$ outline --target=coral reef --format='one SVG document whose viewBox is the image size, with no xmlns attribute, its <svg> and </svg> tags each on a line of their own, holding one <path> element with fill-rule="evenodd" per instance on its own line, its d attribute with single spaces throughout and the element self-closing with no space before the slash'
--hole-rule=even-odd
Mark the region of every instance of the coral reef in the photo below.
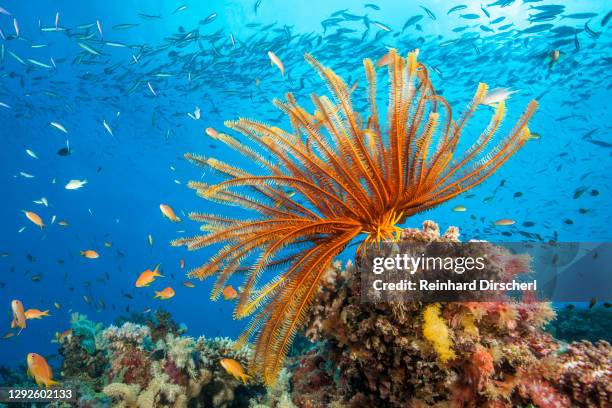
<svg viewBox="0 0 612 408">
<path fill-rule="evenodd" d="M 70 334 L 59 337 L 56 341 L 59 345 L 59 353 L 63 358 L 61 369 L 61 373 L 64 378 L 81 379 L 87 382 L 91 382 L 95 383 L 94 389 L 101 387 L 103 375 L 108 364 L 108 360 L 102 351 L 98 347 L 99 336 L 102 328 L 101 323 L 95 323 L 87 319 L 87 316 L 77 313 L 73 313 L 70 322 Z"/>
<path fill-rule="evenodd" d="M 95 323 L 87 319 L 87 316 L 74 312 L 71 317 L 70 323 L 73 336 L 78 336 L 81 347 L 85 349 L 89 354 L 93 354 L 96 350 L 96 339 L 98 334 L 102 327 L 100 323 Z"/>
<path fill-rule="evenodd" d="M 260 382 L 251 379 L 246 385 L 235 379 L 221 366 L 220 361 L 229 357 L 245 367 L 253 354 L 248 346 L 237 347 L 236 343 L 228 338 L 195 338 L 182 335 L 183 330 L 171 318 L 166 311 L 149 316 L 133 315 L 137 323 L 124 318 L 105 328 L 88 320 L 84 315 L 74 315 L 71 321 L 72 334 L 63 336 L 58 341 L 63 360 L 61 371 L 62 384 L 78 389 L 79 400 L 76 405 L 81 408 L 98 407 L 148 408 L 167 407 L 207 407 L 232 408 L 253 406 L 292 407 L 288 376 L 268 392 Z M 52 406 L 64 408 L 72 405 L 59 403 Z M 7 370 L 2 376 L 10 379 L 11 371 Z"/>
<path fill-rule="evenodd" d="M 542 329 L 555 316 L 548 303 L 522 303 L 514 301 L 425 304 L 418 302 L 362 303 L 359 278 L 351 262 L 344 268 L 336 262 L 327 273 L 304 329 L 305 335 L 320 346 L 301 357 L 301 366 L 295 370 L 291 381 L 293 400 L 298 407 L 326 407 L 332 405 L 348 407 L 376 406 L 395 407 L 447 406 L 484 407 L 536 406 L 543 408 L 579 406 L 592 407 L 610 406 L 610 345 L 604 342 L 594 345 L 587 342 L 565 346 Z M 458 230 L 452 227 L 442 236 L 436 223 L 426 221 L 421 229 L 411 229 L 403 231 L 403 238 L 427 242 L 449 242 L 458 240 Z M 501 262 L 496 273 L 506 276 L 524 272 L 527 261 L 497 248 L 494 258 Z"/>
<path fill-rule="evenodd" d="M 612 342 L 612 310 L 607 303 L 603 304 L 596 304 L 594 308 L 580 307 L 569 304 L 557 311 L 557 318 L 546 326 L 546 330 L 550 332 L 555 338 L 568 342 L 586 340 L 593 342 L 600 340 L 604 340 L 608 342 Z"/>
<path fill-rule="evenodd" d="M 580 401 L 584 406 L 604 408 L 612 406 L 612 346 L 607 341 L 601 341 L 595 344 L 586 341 L 570 344 L 566 351 L 559 357 L 562 363 L 559 375 L 559 383 L 563 389 L 571 395 L 573 401 Z"/>
<path fill-rule="evenodd" d="M 161 339 L 165 339 L 167 334 L 170 333 L 176 336 L 180 335 L 186 332 L 186 328 L 181 324 L 177 324 L 172 318 L 169 312 L 161 308 L 152 312 L 144 313 L 145 312 L 132 313 L 126 317 L 121 317 L 116 320 L 115 325 L 120 326 L 127 321 L 149 327 L 151 339 L 154 343 Z"/>
<path fill-rule="evenodd" d="M 111 363 L 109 382 L 102 391 L 109 396 L 117 406 L 145 408 L 150 407 L 185 407 L 189 406 L 220 407 L 247 406 L 250 398 L 265 391 L 257 384 L 243 385 L 224 371 L 218 362 L 223 358 L 232 358 L 244 365 L 248 364 L 249 352 L 246 348 L 235 350 L 234 343 L 228 339 L 212 339 L 184 337 L 168 332 L 165 337 L 152 344 L 150 327 L 127 322 L 120 327 L 111 326 L 101 333 L 106 342 L 105 350 Z"/>
<path fill-rule="evenodd" d="M 489 86 L 479 83 L 474 96 L 461 117 L 454 117 L 449 102 L 434 89 L 427 67 L 418 61 L 418 48 L 404 57 L 391 48 L 386 56 L 389 99 L 386 122 L 382 123 L 378 108 L 376 65 L 369 59 L 364 60 L 368 109 L 363 114 L 354 110 L 352 90 L 335 72 L 307 54 L 306 59 L 327 85 L 331 97 L 312 95 L 314 112 L 299 104 L 290 92 L 284 101 L 275 100 L 275 104 L 288 118 L 292 129 L 285 130 L 246 118 L 225 122 L 226 126 L 242 134 L 245 141 L 209 128 L 205 132 L 256 165 L 257 173 L 216 159 L 186 153 L 185 158 L 197 165 L 211 170 L 223 180 L 215 184 L 193 181 L 188 184 L 201 197 L 216 203 L 241 207 L 250 215 L 237 218 L 207 213 L 190 213 L 189 218 L 202 223 L 203 234 L 174 240 L 171 244 L 192 250 L 218 246 L 214 255 L 202 265 L 190 271 L 189 276 L 202 279 L 218 275 L 210 298 L 218 299 L 231 276 L 239 273 L 246 276 L 234 314 L 236 318 L 253 317 L 239 341 L 255 338 L 254 356 L 249 366 L 250 372 L 263 378 L 268 385 L 274 383 L 298 331 L 307 317 L 325 273 L 332 262 L 353 240 L 363 236 L 366 243 L 397 238 L 400 224 L 413 215 L 435 207 L 482 183 L 523 146 L 531 135 L 527 125 L 538 106 L 533 99 L 508 134 L 496 140 L 506 113 L 505 101 L 496 104 L 490 120 L 475 142 L 467 144 L 461 141 L 467 122 L 484 103 Z"/>
</svg>

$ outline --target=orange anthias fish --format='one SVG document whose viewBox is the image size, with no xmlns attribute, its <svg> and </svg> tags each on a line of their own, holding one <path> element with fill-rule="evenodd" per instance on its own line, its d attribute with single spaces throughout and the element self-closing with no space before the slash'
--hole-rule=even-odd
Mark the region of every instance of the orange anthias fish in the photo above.
<svg viewBox="0 0 612 408">
<path fill-rule="evenodd" d="M 515 224 L 515 221 L 511 219 L 500 219 L 495 222 L 495 225 L 500 226 L 510 226 Z"/>
<path fill-rule="evenodd" d="M 11 304 L 13 315 L 13 319 L 11 324 L 11 328 L 19 327 L 22 331 L 22 329 L 26 328 L 26 318 L 22 302 L 18 300 L 12 300 Z"/>
<path fill-rule="evenodd" d="M 55 333 L 55 341 L 60 344 L 66 340 L 68 340 L 71 338 L 72 334 L 72 330 L 70 329 L 60 333 L 58 332 Z"/>
<path fill-rule="evenodd" d="M 27 357 L 28 375 L 32 376 L 40 388 L 43 384 L 47 389 L 51 386 L 59 385 L 59 382 L 53 380 L 52 378 L 53 376 L 52 371 L 45 358 L 35 353 L 29 353 Z"/>
<path fill-rule="evenodd" d="M 211 127 L 209 127 L 205 129 L 206 134 L 211 137 L 215 138 L 219 135 L 218 131 Z"/>
<path fill-rule="evenodd" d="M 390 55 L 391 54 L 387 53 L 381 57 L 377 62 L 376 65 L 379 67 L 387 66 L 390 62 Z"/>
<path fill-rule="evenodd" d="M 41 311 L 37 309 L 29 309 L 24 312 L 26 319 L 41 319 L 42 317 L 46 317 L 50 316 L 49 314 L 49 310 Z"/>
<path fill-rule="evenodd" d="M 181 259 L 180 262 L 180 268 L 183 269 L 184 269 L 185 263 L 184 259 Z"/>
<path fill-rule="evenodd" d="M 222 294 L 225 300 L 232 300 L 236 298 L 238 294 L 236 290 L 230 285 L 226 287 L 225 287 Z"/>
<path fill-rule="evenodd" d="M 225 358 L 220 361 L 221 366 L 225 369 L 227 373 L 234 377 L 235 379 L 240 380 L 246 385 L 248 379 L 253 378 L 244 372 L 243 368 L 239 362 L 233 359 L 229 358 Z"/>
<path fill-rule="evenodd" d="M 182 220 L 178 217 L 177 217 L 173 209 L 168 205 L 164 204 L 160 204 L 160 209 L 163 215 L 173 222 L 179 222 Z"/>
<path fill-rule="evenodd" d="M 141 273 L 137 280 L 135 284 L 136 287 L 144 287 L 148 286 L 154 281 L 156 277 L 162 277 L 164 276 L 159 273 L 159 268 L 160 264 L 158 264 L 152 272 L 150 269 L 148 269 Z"/>
<path fill-rule="evenodd" d="M 40 216 L 37 214 L 33 212 L 28 211 L 24 211 L 25 214 L 28 219 L 33 223 L 41 228 L 44 228 L 44 224 Z"/>
<path fill-rule="evenodd" d="M 99 254 L 94 250 L 88 249 L 89 250 L 84 250 L 80 251 L 81 256 L 82 256 L 89 259 L 95 259 L 99 258 Z"/>
<path fill-rule="evenodd" d="M 189 281 L 185 281 L 184 283 L 183 281 L 183 285 L 186 287 L 191 288 L 195 288 L 195 284 L 193 282 Z"/>
<path fill-rule="evenodd" d="M 160 291 L 156 291 L 155 294 L 154 298 L 159 298 L 162 300 L 166 300 L 171 298 L 175 296 L 175 292 L 171 287 L 167 287 Z"/>
</svg>

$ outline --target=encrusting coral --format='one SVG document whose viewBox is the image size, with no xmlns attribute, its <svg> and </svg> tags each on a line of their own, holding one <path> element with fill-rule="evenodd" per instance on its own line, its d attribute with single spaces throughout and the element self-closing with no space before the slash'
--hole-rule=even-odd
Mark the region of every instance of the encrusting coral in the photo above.
<svg viewBox="0 0 612 408">
<path fill-rule="evenodd" d="M 468 120 L 482 104 L 487 92 L 487 85 L 479 84 L 471 102 L 462 116 L 455 118 L 448 102 L 435 92 L 425 65 L 417 61 L 418 49 L 403 58 L 393 48 L 388 55 L 389 102 L 387 124 L 382 123 L 378 113 L 375 64 L 366 58 L 364 64 L 368 87 L 364 91 L 370 102 L 369 117 L 365 118 L 354 110 L 349 87 L 333 72 L 307 54 L 306 59 L 324 80 L 333 98 L 312 96 L 315 112 L 310 114 L 289 92 L 286 101 L 275 101 L 275 105 L 288 117 L 293 128 L 290 132 L 249 119 L 226 122 L 226 126 L 243 134 L 250 141 L 246 145 L 233 137 L 210 128 L 206 132 L 260 167 L 259 175 L 215 159 L 187 153 L 186 158 L 198 165 L 211 168 L 226 180 L 212 186 L 199 181 L 188 183 L 201 197 L 221 204 L 239 206 L 256 214 L 255 218 L 237 218 L 201 213 L 191 213 L 189 218 L 203 223 L 202 230 L 208 234 L 174 240 L 173 244 L 193 250 L 219 244 L 221 249 L 206 263 L 188 274 L 201 279 L 218 274 L 211 297 L 217 300 L 231 275 L 239 271 L 247 274 L 234 314 L 237 319 L 253 315 L 253 321 L 244 333 L 241 342 L 255 336 L 254 356 L 248 372 L 262 377 L 268 385 L 274 383 L 295 336 L 308 314 L 324 275 L 335 257 L 362 233 L 366 242 L 398 238 L 399 225 L 412 215 L 434 207 L 483 182 L 525 144 L 530 134 L 527 124 L 538 104 L 532 100 L 509 134 L 497 143 L 492 143 L 507 110 L 503 101 L 497 105 L 491 119 L 475 142 L 464 153 L 457 150 Z M 261 275 L 276 276 L 257 288 Z"/>
<path fill-rule="evenodd" d="M 313 350 L 294 358 L 298 363 L 291 380 L 293 400 L 299 408 L 380 406 L 391 407 L 507 407 L 532 405 L 543 408 L 608 406 L 611 395 L 611 346 L 603 341 L 596 345 L 586 342 L 565 346 L 542 329 L 555 315 L 547 303 L 524 303 L 509 299 L 493 302 L 461 302 L 424 304 L 420 302 L 397 302 L 363 303 L 361 295 L 360 280 L 352 262 L 345 267 L 336 262 L 328 271 L 305 326 L 305 335 L 318 344 Z M 497 267 L 491 266 L 500 280 L 527 271 L 525 259 L 491 244 L 491 259 L 498 263 Z M 427 220 L 421 229 L 405 229 L 401 238 L 423 242 L 455 242 L 459 236 L 457 228 L 451 228 L 442 236 L 436 223 Z"/>
</svg>

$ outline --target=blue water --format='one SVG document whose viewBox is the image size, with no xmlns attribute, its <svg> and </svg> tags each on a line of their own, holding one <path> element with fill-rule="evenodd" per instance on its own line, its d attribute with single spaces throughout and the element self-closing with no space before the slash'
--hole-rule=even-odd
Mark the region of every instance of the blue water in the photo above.
<svg viewBox="0 0 612 408">
<path fill-rule="evenodd" d="M 506 132 L 530 99 L 537 97 L 541 105 L 530 126 L 542 138 L 530 142 L 484 184 L 446 204 L 407 221 L 406 226 L 419 226 L 424 219 L 434 219 L 443 227 L 458 225 L 464 238 L 513 241 L 536 239 L 566 241 L 610 241 L 612 149 L 610 101 L 612 84 L 611 30 L 600 23 L 609 10 L 603 1 L 553 2 L 566 6 L 563 13 L 549 21 L 527 22 L 531 6 L 551 5 L 551 1 L 528 2 L 515 1 L 507 7 L 487 6 L 488 18 L 477 1 L 423 1 L 418 4 L 404 1 L 373 1 L 381 10 L 353 1 L 322 1 L 296 2 L 262 0 L 255 14 L 255 2 L 135 1 L 108 2 L 0 0 L 0 6 L 13 15 L 0 14 L 4 51 L 0 66 L 0 101 L 11 108 L 0 107 L 0 179 L 2 184 L 0 254 L 0 301 L 5 310 L 0 326 L 10 331 L 10 299 L 20 299 L 27 308 L 50 309 L 51 317 L 30 322 L 21 335 L 0 341 L 0 364 L 14 366 L 24 362 L 26 353 L 54 354 L 53 332 L 67 330 L 71 311 L 87 314 L 92 320 L 109 323 L 126 312 L 164 307 L 189 327 L 189 334 L 237 336 L 243 325 L 231 319 L 232 302 L 209 302 L 210 282 L 198 283 L 196 288 L 183 287 L 184 272 L 205 262 L 212 253 L 209 249 L 193 252 L 167 245 L 173 238 L 198 234 L 198 224 L 187 220 L 175 225 L 160 215 L 159 203 L 170 204 L 181 218 L 189 211 L 233 212 L 197 198 L 185 185 L 188 180 L 214 181 L 214 177 L 182 159 L 186 151 L 212 156 L 249 168 L 240 158 L 204 135 L 205 127 L 223 128 L 223 120 L 250 116 L 282 127 L 289 125 L 270 102 L 290 91 L 307 104 L 309 92 L 327 92 L 302 57 L 308 51 L 347 80 L 364 82 L 360 61 L 367 57 L 377 60 L 392 46 L 403 54 L 420 47 L 419 59 L 430 68 L 433 84 L 451 103 L 456 114 L 462 111 L 480 82 L 519 90 L 509 101 Z M 133 283 L 141 272 L 161 262 L 164 276 L 148 288 L 136 289 Z M 550 28 L 534 34 L 520 31 L 542 24 L 576 27 L 576 36 L 558 37 Z M 473 118 L 465 139 L 474 140 L 490 113 L 485 110 Z M 178 47 L 171 42 L 197 28 L 202 40 Z M 168 301 L 152 300 L 154 291 L 172 285 L 177 295 Z M 27 220 L 21 210 L 38 212 L 47 226 L 42 231 Z M 285 78 L 267 59 L 272 49 L 285 63 Z M 63 186 L 73 178 L 89 182 L 80 190 L 68 191 Z M 341 21 L 324 29 L 320 23 L 342 9 Z M 516 220 L 515 226 L 502 228 L 492 226 L 500 217 Z M 95 249 L 101 257 L 93 261 L 80 256 L 80 250 Z M 562 55 L 550 70 L 547 57 L 556 48 Z M 56 153 L 68 140 L 73 153 L 65 157 Z M 59 11 L 58 27 L 71 29 L 42 32 L 39 27 L 53 27 Z M 186 114 L 200 106 L 202 119 L 195 121 Z M 104 54 L 98 58 L 78 45 L 78 41 Z M 423 19 L 401 31 L 410 17 L 421 14 Z M 137 22 L 137 27 L 118 31 L 113 25 Z M 469 8 L 446 15 L 450 7 L 465 3 Z M 591 18 L 568 18 L 561 15 L 599 13 Z M 63 124 L 68 134 L 50 126 L 51 121 Z M 26 59 L 30 58 L 52 67 L 42 69 Z M 472 21 L 459 16 L 470 12 L 480 16 Z M 46 196 L 50 207 L 32 203 Z M 465 205 L 467 213 L 452 212 L 456 205 Z M 13 19 L 17 19 L 20 35 L 15 39 Z M 102 42 L 117 42 L 130 47 L 112 47 Z M 103 120 L 112 128 L 114 138 L 104 129 Z M 366 13 L 371 26 L 364 38 Z M 138 13 L 162 16 L 144 20 Z M 209 24 L 197 24 L 216 12 Z M 34 151 L 38 159 L 26 155 L 26 148 Z M 435 13 L 434 21 L 420 5 Z M 489 23 L 500 16 L 506 19 L 498 24 Z M 94 24 L 91 28 L 77 29 L 82 24 Z M 585 32 L 585 22 L 596 34 Z M 9 51 L 26 61 L 21 64 Z M 27 179 L 20 171 L 36 176 Z M 70 226 L 57 225 L 65 219 Z M 183 258 L 187 268 L 178 267 Z"/>
</svg>

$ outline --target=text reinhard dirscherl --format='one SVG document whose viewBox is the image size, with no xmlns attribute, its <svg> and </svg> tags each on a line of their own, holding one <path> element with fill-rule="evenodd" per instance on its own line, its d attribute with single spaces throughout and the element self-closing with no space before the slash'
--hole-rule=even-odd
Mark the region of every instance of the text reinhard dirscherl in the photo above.
<svg viewBox="0 0 612 408">
<path fill-rule="evenodd" d="M 502 282 L 483 279 L 476 279 L 459 282 L 454 281 L 450 279 L 430 281 L 426 279 L 409 279 L 402 279 L 391 282 L 376 278 L 372 282 L 372 286 L 375 291 L 507 291 L 537 291 L 537 279 L 529 282 L 513 280 Z M 397 254 L 391 257 L 376 257 L 372 259 L 372 272 L 376 275 L 380 275 L 387 271 L 402 271 L 413 276 L 418 269 L 422 271 L 433 270 L 451 272 L 459 275 L 473 271 L 482 271 L 485 267 L 485 257 L 430 257 L 422 255 L 416 257 L 405 254 Z"/>
</svg>

